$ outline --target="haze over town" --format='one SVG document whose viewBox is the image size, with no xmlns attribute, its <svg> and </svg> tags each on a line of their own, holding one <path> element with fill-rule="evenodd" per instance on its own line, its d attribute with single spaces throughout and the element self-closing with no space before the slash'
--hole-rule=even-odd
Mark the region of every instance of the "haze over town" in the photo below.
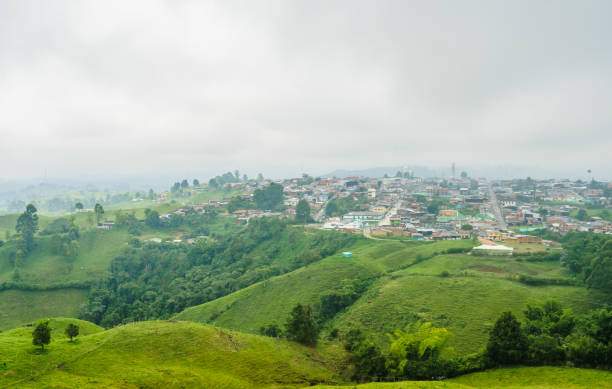
<svg viewBox="0 0 612 389">
<path fill-rule="evenodd" d="M 612 4 L 607 1 L 571 2 L 422 2 L 276 1 L 170 2 L 162 1 L 60 2 L 4 1 L 0 5 L 0 175 L 1 179 L 112 180 L 139 176 L 166 185 L 182 175 L 206 178 L 225 170 L 239 169 L 252 176 L 260 172 L 271 177 L 293 177 L 305 172 L 318 176 L 336 170 L 378 167 L 426 166 L 448 175 L 452 161 L 475 177 L 563 177 L 588 179 L 587 168 L 599 179 L 611 179 L 609 151 L 612 147 L 612 44 L 609 20 Z"/>
</svg>

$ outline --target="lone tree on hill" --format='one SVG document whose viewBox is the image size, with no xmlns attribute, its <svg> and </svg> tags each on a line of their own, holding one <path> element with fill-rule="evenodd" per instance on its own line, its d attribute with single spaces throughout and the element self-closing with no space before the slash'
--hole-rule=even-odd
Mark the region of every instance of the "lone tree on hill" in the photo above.
<svg viewBox="0 0 612 389">
<path fill-rule="evenodd" d="M 74 337 L 77 337 L 79 333 L 79 327 L 76 325 L 72 323 L 69 323 L 65 330 L 65 334 L 70 338 L 70 342 L 72 342 Z"/>
<path fill-rule="evenodd" d="M 100 220 L 103 214 L 104 214 L 104 210 L 102 206 L 98 203 L 96 203 L 94 209 L 94 211 L 96 215 L 96 219 L 98 224 L 100 223 Z"/>
<path fill-rule="evenodd" d="M 34 235 L 38 229 L 38 219 L 37 210 L 34 205 L 28 204 L 24 213 L 20 215 L 17 221 L 16 227 L 16 231 L 20 234 L 21 238 L 21 246 L 22 251 L 26 254 L 30 252 L 34 247 Z"/>
<path fill-rule="evenodd" d="M 527 356 L 528 340 L 521 328 L 521 324 L 511 312 L 503 312 L 496 322 L 490 333 L 489 341 L 486 347 L 485 357 L 488 363 L 493 366 L 521 364 Z"/>
<path fill-rule="evenodd" d="M 82 210 L 84 208 L 82 203 L 81 202 L 77 202 L 75 205 L 75 209 L 80 210 Z"/>
<path fill-rule="evenodd" d="M 287 337 L 291 340 L 293 340 L 303 344 L 313 346 L 317 344 L 318 333 L 313 316 L 312 309 L 309 305 L 304 306 L 298 303 L 292 311 L 286 325 L 286 329 Z"/>
<path fill-rule="evenodd" d="M 302 199 L 297 203 L 296 210 L 296 220 L 300 222 L 301 223 L 305 224 L 307 223 L 310 216 L 310 206 L 309 204 L 306 200 Z"/>
<path fill-rule="evenodd" d="M 48 322 L 40 322 L 36 327 L 32 333 L 33 338 L 32 343 L 36 346 L 41 346 L 41 350 L 44 351 L 44 345 L 49 344 L 51 339 L 51 330 L 48 326 Z"/>
</svg>

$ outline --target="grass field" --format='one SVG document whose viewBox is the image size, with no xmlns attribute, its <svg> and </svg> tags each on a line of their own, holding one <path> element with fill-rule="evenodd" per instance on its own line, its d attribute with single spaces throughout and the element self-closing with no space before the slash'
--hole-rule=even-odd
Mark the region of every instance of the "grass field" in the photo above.
<svg viewBox="0 0 612 389">
<path fill-rule="evenodd" d="M 612 209 L 607 209 L 603 208 L 597 209 L 589 209 L 585 208 L 588 217 L 594 217 L 592 216 L 601 217 L 608 221 L 612 221 Z M 576 218 L 577 214 L 578 214 L 578 210 L 574 210 L 570 212 L 570 217 Z M 605 212 L 603 211 L 607 211 L 607 213 Z"/>
<path fill-rule="evenodd" d="M 53 328 L 52 341 L 46 352 L 39 354 L 38 349 L 31 345 L 31 327 L 24 327 L 0 333 L 0 361 L 6 363 L 6 367 L 0 364 L 1 387 L 37 388 L 44 387 L 63 388 L 86 387 L 153 388 L 191 387 L 240 388 L 263 387 L 301 387 L 319 383 L 338 383 L 336 373 L 341 368 L 333 363 L 335 359 L 328 354 L 290 342 L 264 337 L 244 334 L 204 325 L 184 322 L 142 322 L 118 327 L 105 331 L 100 331 L 99 327 L 83 322 L 78 323 L 87 331 L 71 344 L 63 333 L 63 328 L 74 319 L 57 319 L 50 322 Z"/>
<path fill-rule="evenodd" d="M 256 334 L 260 327 L 271 324 L 283 325 L 291 309 L 298 303 L 316 305 L 321 295 L 339 289 L 351 279 L 373 279 L 371 286 L 354 304 L 338 314 L 322 333 L 334 328 L 344 331 L 354 327 L 360 327 L 381 345 L 387 345 L 386 333 L 405 326 L 418 318 L 426 319 L 439 326 L 448 327 L 455 335 L 452 344 L 460 355 L 477 351 L 486 341 L 490 327 L 501 312 L 508 309 L 520 314 L 528 302 L 539 302 L 552 297 L 578 312 L 604 304 L 601 296 L 582 287 L 558 286 L 527 286 L 516 281 L 516 276 L 522 274 L 540 277 L 565 277 L 564 269 L 557 263 L 516 261 L 512 258 L 475 257 L 464 254 L 442 254 L 450 247 L 470 247 L 472 241 L 448 241 L 432 243 L 410 243 L 368 240 L 348 249 L 354 256 L 349 259 L 336 255 L 282 276 L 276 277 L 205 304 L 189 308 L 177 315 L 178 319 L 209 323 Z M 433 258 L 417 262 L 437 253 Z"/>
<path fill-rule="evenodd" d="M 563 367 L 518 367 L 516 368 L 509 368 L 489 370 L 484 372 L 470 374 L 446 381 L 477 388 L 536 388 L 540 389 L 549 388 L 571 389 L 584 388 L 612 388 L 612 372 L 592 369 L 583 369 Z"/>
<path fill-rule="evenodd" d="M 482 372 L 465 375 L 457 378 L 434 382 L 412 381 L 406 381 L 394 383 L 375 383 L 347 386 L 319 386 L 315 388 L 346 388 L 369 389 L 437 389 L 441 388 L 456 389 L 479 388 L 496 388 L 553 389 L 607 389 L 612 388 L 612 372 L 599 370 L 561 367 L 518 367 L 489 370 Z"/>
<path fill-rule="evenodd" d="M 84 282 L 97 280 L 108 267 L 129 237 L 126 231 L 92 231 L 83 233 L 79 239 L 80 250 L 78 255 L 74 258 L 68 258 L 51 253 L 51 236 L 37 237 L 37 246 L 24 260 L 20 269 L 21 281 L 28 284 L 49 285 L 71 282 Z M 0 249 L 0 282 L 11 280 L 14 268 L 10 263 L 8 256 L 12 246 L 8 244 Z"/>
<path fill-rule="evenodd" d="M 61 290 L 43 291 L 32 291 L 8 290 L 0 292 L 0 332 L 40 318 L 58 316 L 75 317 L 78 315 L 78 309 L 80 305 L 86 302 L 88 291 L 80 289 L 59 289 Z"/>
</svg>

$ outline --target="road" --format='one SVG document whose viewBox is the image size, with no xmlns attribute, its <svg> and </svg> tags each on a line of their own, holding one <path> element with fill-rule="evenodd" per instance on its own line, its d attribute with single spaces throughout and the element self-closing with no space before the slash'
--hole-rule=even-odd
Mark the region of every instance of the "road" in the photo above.
<svg viewBox="0 0 612 389">
<path fill-rule="evenodd" d="M 389 225 L 391 224 L 390 219 L 391 216 L 397 214 L 398 209 L 401 207 L 402 200 L 398 199 L 394 206 L 386 213 L 382 220 L 379 221 L 378 226 L 382 226 Z"/>
<path fill-rule="evenodd" d="M 317 222 L 321 222 L 323 219 L 325 215 L 325 210 L 326 206 L 329 201 L 333 200 L 334 196 L 332 196 L 332 197 L 328 199 L 328 201 L 323 204 L 322 205 L 320 209 L 313 217 L 313 219 Z"/>
<path fill-rule="evenodd" d="M 498 225 L 498 229 L 502 230 L 506 230 L 507 226 L 503 217 L 502 211 L 495 193 L 494 192 L 491 183 L 488 183 L 489 193 L 489 200 L 491 204 L 492 209 Z"/>
</svg>

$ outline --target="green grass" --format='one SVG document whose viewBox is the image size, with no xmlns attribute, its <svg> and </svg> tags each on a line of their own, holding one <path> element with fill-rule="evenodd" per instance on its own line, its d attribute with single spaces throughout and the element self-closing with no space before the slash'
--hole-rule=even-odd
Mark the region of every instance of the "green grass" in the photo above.
<svg viewBox="0 0 612 389">
<path fill-rule="evenodd" d="M 602 296 L 583 287 L 561 286 L 529 286 L 519 283 L 515 278 L 521 274 L 540 277 L 558 278 L 566 277 L 564 270 L 558 263 L 517 261 L 511 258 L 476 257 L 464 254 L 440 254 L 450 247 L 469 247 L 472 241 L 448 241 L 432 243 L 410 243 L 368 240 L 348 249 L 353 252 L 353 258 L 347 259 L 338 254 L 290 273 L 270 279 L 208 303 L 187 309 L 175 317 L 182 319 L 214 324 L 256 334 L 260 327 L 271 324 L 282 325 L 293 307 L 298 303 L 317 305 L 321 295 L 338 289 L 350 279 L 373 279 L 371 286 L 354 304 L 336 316 L 323 332 L 323 337 L 332 327 L 345 331 L 354 327 L 360 327 L 383 347 L 387 345 L 386 333 L 404 327 L 419 317 L 430 321 L 439 326 L 445 326 L 455 334 L 452 344 L 460 355 L 476 351 L 485 344 L 489 329 L 502 311 L 511 310 L 519 315 L 528 303 L 553 298 L 577 312 L 602 305 Z M 417 258 L 426 258 L 437 253 L 435 257 L 416 263 Z M 441 277 L 443 271 L 448 272 L 448 277 Z"/>
<path fill-rule="evenodd" d="M 612 210 L 610 209 L 603 208 L 595 209 L 590 209 L 584 208 L 589 218 L 594 216 L 599 217 L 601 217 L 605 220 L 610 221 L 612 221 Z M 570 217 L 575 218 L 576 218 L 577 214 L 578 214 L 578 210 L 572 210 L 570 213 Z M 607 217 L 605 214 L 603 217 L 601 215 L 604 210 L 608 211 Z"/>
<path fill-rule="evenodd" d="M 339 368 L 329 354 L 291 342 L 253 335 L 249 335 L 195 323 L 158 321 L 137 323 L 118 327 L 105 331 L 82 322 L 77 323 L 86 330 L 84 336 L 79 336 L 73 344 L 63 335 L 63 328 L 73 319 L 58 319 L 52 322 L 52 343 L 46 347 L 47 351 L 41 354 L 31 343 L 31 327 L 24 327 L 0 333 L 0 361 L 6 362 L 6 367 L 0 366 L 3 387 L 35 388 L 44 387 L 64 388 L 83 387 L 159 388 L 186 387 L 244 388 L 257 387 L 301 387 L 316 383 L 338 383 L 336 372 Z"/>
<path fill-rule="evenodd" d="M 349 385 L 341 378 L 345 369 L 343 360 L 346 356 L 337 343 L 314 349 L 284 340 L 246 334 L 201 324 L 177 321 L 153 321 L 130 324 L 107 330 L 88 322 L 67 318 L 47 319 L 52 330 L 52 340 L 43 353 L 31 343 L 35 323 L 0 333 L 0 388 L 79 388 L 83 387 L 102 388 L 174 388 L 207 387 L 216 388 L 305 387 L 318 384 L 317 388 L 399 389 L 478 388 L 524 388 L 599 389 L 612 388 L 612 373 L 608 371 L 559 367 L 523 367 L 496 369 L 467 375 L 443 381 L 411 381 Z M 80 335 L 71 343 L 63 332 L 69 323 L 78 324 Z"/>
<path fill-rule="evenodd" d="M 612 388 L 612 372 L 599 370 L 562 367 L 520 367 L 514 368 L 495 369 L 483 372 L 470 374 L 449 380 L 451 382 L 477 388 L 536 388 L 540 389 L 549 388 L 571 389 L 584 388 Z"/>
<path fill-rule="evenodd" d="M 457 378 L 436 382 L 414 381 L 406 381 L 394 383 L 371 383 L 359 385 L 343 386 L 317 386 L 317 388 L 347 388 L 370 389 L 436 389 L 441 388 L 456 389 L 479 388 L 496 388 L 553 389 L 603 389 L 612 388 L 612 372 L 599 370 L 562 367 L 516 367 L 490 370 L 466 375 Z"/>
<path fill-rule="evenodd" d="M 8 290 L 0 292 L 0 331 L 6 330 L 40 318 L 57 316 L 76 317 L 78 313 L 79 306 L 87 301 L 87 290 L 77 289 L 59 289 L 61 290 L 43 291 L 32 291 Z"/>
<path fill-rule="evenodd" d="M 34 284 L 43 286 L 71 282 L 84 282 L 97 280 L 108 268 L 111 262 L 120 251 L 123 244 L 128 240 L 129 236 L 126 231 L 112 230 L 110 231 L 92 231 L 83 233 L 79 239 L 80 248 L 79 253 L 75 258 L 69 258 L 51 253 L 51 236 L 36 237 L 37 247 L 23 260 L 23 264 L 19 270 L 23 282 L 27 284 Z M 0 249 L 0 281 L 11 281 L 14 269 L 9 262 L 9 254 L 12 248 L 10 243 Z"/>
</svg>

